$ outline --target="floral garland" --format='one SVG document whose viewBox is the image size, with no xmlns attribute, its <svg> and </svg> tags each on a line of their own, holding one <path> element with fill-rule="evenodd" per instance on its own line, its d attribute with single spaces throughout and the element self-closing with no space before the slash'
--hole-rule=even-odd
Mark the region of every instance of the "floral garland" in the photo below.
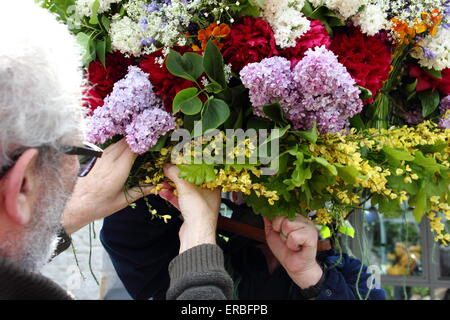
<svg viewBox="0 0 450 320">
<path fill-rule="evenodd" d="M 56 13 L 69 27 L 85 51 L 84 58 L 87 83 L 84 102 L 89 123 L 89 140 L 104 145 L 124 136 L 132 150 L 139 155 L 128 184 L 144 183 L 159 185 L 155 192 L 165 183 L 161 166 L 170 161 L 175 161 L 180 169 L 180 176 L 200 186 L 242 193 L 254 212 L 264 216 L 305 214 L 322 226 L 323 234 L 339 232 L 349 234 L 348 215 L 369 201 L 384 215 L 399 216 L 410 205 L 417 220 L 428 219 L 438 241 L 448 245 L 450 238 L 444 222 L 450 219 L 449 197 L 450 73 L 450 1 L 446 0 L 281 0 L 135 0 L 78 0 L 62 1 L 41 0 L 43 6 Z M 251 161 L 254 154 L 272 145 L 279 145 L 279 154 L 269 166 L 276 174 L 264 174 L 264 163 Z M 232 129 L 272 131 L 263 143 L 248 138 L 237 142 L 225 133 Z M 235 148 L 227 151 L 228 163 L 194 162 L 199 153 L 218 156 L 215 150 L 226 147 L 228 142 L 236 142 Z M 176 143 L 168 138 L 179 129 L 188 130 L 191 140 L 184 144 L 187 153 L 178 153 Z M 200 136 L 212 130 L 218 130 L 213 142 Z M 202 124 L 201 131 L 195 124 L 196 120 Z"/>
</svg>

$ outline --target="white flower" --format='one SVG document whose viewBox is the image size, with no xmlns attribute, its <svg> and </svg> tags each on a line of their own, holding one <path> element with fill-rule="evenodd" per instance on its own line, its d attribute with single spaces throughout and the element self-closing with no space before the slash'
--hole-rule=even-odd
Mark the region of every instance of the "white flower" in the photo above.
<svg viewBox="0 0 450 320">
<path fill-rule="evenodd" d="M 369 0 L 311 0 L 310 2 L 316 7 L 321 6 L 319 5 L 324 5 L 331 10 L 335 11 L 337 13 L 345 20 L 357 14 L 360 8 L 364 5 L 368 4 Z"/>
<path fill-rule="evenodd" d="M 110 33 L 112 42 L 112 49 L 117 50 L 125 54 L 132 55 L 137 57 L 141 55 L 141 41 L 143 38 L 142 31 L 139 25 L 126 16 L 121 19 L 119 16 L 115 16 L 112 21 Z"/>
<path fill-rule="evenodd" d="M 76 13 L 80 16 L 82 17 L 87 16 L 91 16 L 92 12 L 92 7 L 94 3 L 97 0 L 77 0 L 76 3 Z M 112 3 L 117 3 L 123 1 L 121 0 L 99 0 L 100 5 L 98 11 L 98 13 L 103 13 L 109 11 Z"/>
<path fill-rule="evenodd" d="M 372 36 L 376 34 L 382 30 L 387 28 L 389 22 L 387 19 L 387 14 L 384 12 L 383 7 L 373 4 L 364 7 L 364 9 L 352 18 L 353 23 L 361 28 L 362 32 L 370 36 Z"/>
<path fill-rule="evenodd" d="M 435 37 L 429 35 L 419 42 L 419 46 L 411 55 L 415 58 L 419 59 L 419 64 L 424 67 L 440 71 L 447 68 L 450 68 L 450 30 L 443 27 L 440 27 Z"/>
<path fill-rule="evenodd" d="M 264 3 L 263 12 L 263 16 L 268 22 L 273 29 L 276 42 L 276 44 L 282 48 L 293 47 L 296 45 L 296 39 L 300 37 L 311 29 L 309 20 L 305 17 L 301 11 L 304 5 L 304 0 L 266 0 Z"/>
<path fill-rule="evenodd" d="M 227 84 L 231 79 L 233 75 L 232 69 L 232 65 L 230 64 L 225 64 L 224 67 L 224 71 Z"/>
</svg>

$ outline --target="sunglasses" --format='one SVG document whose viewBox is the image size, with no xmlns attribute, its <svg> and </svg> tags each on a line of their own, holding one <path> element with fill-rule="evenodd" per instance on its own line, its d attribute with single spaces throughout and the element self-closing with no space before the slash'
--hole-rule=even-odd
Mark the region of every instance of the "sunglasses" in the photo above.
<svg viewBox="0 0 450 320">
<path fill-rule="evenodd" d="M 93 144 L 88 142 L 84 142 L 82 146 L 62 146 L 61 150 L 57 149 L 57 151 L 67 155 L 77 155 L 80 166 L 78 177 L 84 177 L 91 171 L 95 164 L 98 158 L 102 157 L 103 150 L 97 146 Z M 2 179 L 6 174 L 14 165 L 19 158 L 25 150 L 22 150 L 19 154 L 13 157 L 13 162 L 11 165 L 1 168 L 0 173 L 0 179 Z"/>
</svg>

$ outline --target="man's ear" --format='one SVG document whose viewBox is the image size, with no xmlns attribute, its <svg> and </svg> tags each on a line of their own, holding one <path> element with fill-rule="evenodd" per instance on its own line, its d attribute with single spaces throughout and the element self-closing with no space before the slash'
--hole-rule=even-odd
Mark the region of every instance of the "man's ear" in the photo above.
<svg viewBox="0 0 450 320">
<path fill-rule="evenodd" d="M 24 225 L 28 224 L 34 211 L 37 185 L 34 171 L 39 151 L 36 149 L 27 149 L 20 157 L 8 172 L 4 178 L 3 189 L 2 191 L 3 195 L 6 214 L 12 222 L 23 226 Z"/>
</svg>

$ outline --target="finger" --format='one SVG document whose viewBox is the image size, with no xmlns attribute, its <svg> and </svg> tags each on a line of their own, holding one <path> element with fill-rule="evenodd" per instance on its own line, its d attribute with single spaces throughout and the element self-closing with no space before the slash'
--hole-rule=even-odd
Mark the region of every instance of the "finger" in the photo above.
<svg viewBox="0 0 450 320">
<path fill-rule="evenodd" d="M 310 231 L 305 229 L 302 229 L 291 232 L 287 240 L 286 244 L 289 249 L 293 251 L 299 251 L 303 249 L 304 248 L 316 248 L 317 246 L 317 242 L 318 238 L 317 235 Z"/>
<path fill-rule="evenodd" d="M 268 219 L 264 217 L 263 219 L 264 223 L 266 237 L 266 241 L 268 245 L 271 250 L 279 260 L 281 259 L 280 254 L 284 251 L 286 246 L 285 244 L 280 237 L 279 233 L 274 231 L 272 227 L 272 222 Z"/>
<path fill-rule="evenodd" d="M 263 217 L 264 227 L 265 232 L 266 236 L 271 233 L 273 229 L 272 228 L 272 222 L 268 219 L 265 217 Z"/>
<path fill-rule="evenodd" d="M 289 249 L 293 251 L 301 251 L 303 246 L 308 245 L 308 233 L 303 231 L 304 230 L 297 230 L 290 233 L 288 239 L 287 238 L 286 244 Z"/>
<path fill-rule="evenodd" d="M 287 218 L 286 216 L 277 216 L 272 222 L 272 227 L 275 232 L 279 232 L 281 231 L 281 227 L 283 223 Z"/>
<path fill-rule="evenodd" d="M 310 218 L 300 214 L 297 214 L 295 220 L 299 222 L 302 222 L 308 225 L 314 225 L 314 223 Z"/>
<path fill-rule="evenodd" d="M 167 178 L 174 182 L 177 187 L 180 191 L 183 190 L 188 187 L 192 187 L 190 183 L 178 177 L 179 173 L 179 169 L 174 165 L 166 164 L 164 167 L 164 172 Z"/>
<path fill-rule="evenodd" d="M 159 196 L 170 203 L 179 210 L 180 210 L 180 208 L 178 198 L 171 190 L 163 189 L 158 192 Z"/>
<path fill-rule="evenodd" d="M 304 223 L 295 221 L 290 221 L 289 219 L 285 219 L 282 224 L 280 229 L 280 234 L 284 234 L 287 238 L 289 235 L 289 234 L 297 230 L 305 229 L 309 226 Z"/>
<path fill-rule="evenodd" d="M 141 198 L 151 194 L 155 187 L 153 186 L 140 186 L 129 189 L 126 193 L 126 198 L 128 202 L 128 203 L 137 201 Z"/>
<path fill-rule="evenodd" d="M 120 156 L 121 153 L 127 148 L 128 148 L 128 144 L 126 142 L 125 138 L 123 138 L 117 142 L 112 144 L 105 149 L 103 155 L 105 157 L 111 157 L 115 159 Z"/>
</svg>

